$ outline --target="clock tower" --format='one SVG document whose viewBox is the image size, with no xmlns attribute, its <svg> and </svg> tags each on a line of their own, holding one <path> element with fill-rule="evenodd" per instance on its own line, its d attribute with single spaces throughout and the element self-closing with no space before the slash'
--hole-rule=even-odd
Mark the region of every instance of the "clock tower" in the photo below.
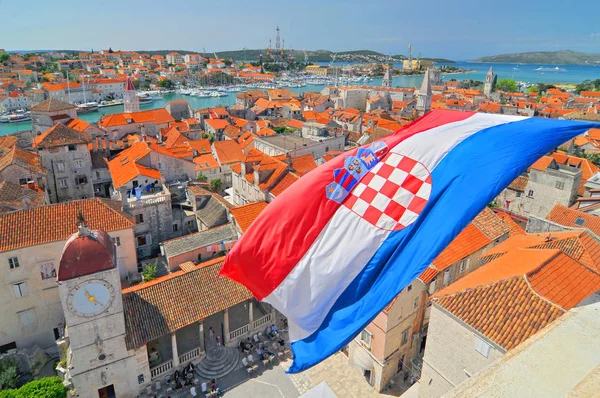
<svg viewBox="0 0 600 398">
<path fill-rule="evenodd" d="M 68 339 L 67 362 L 67 378 L 72 383 L 76 396 L 106 398 L 119 397 L 136 397 L 138 392 L 137 366 L 135 357 L 127 351 L 125 340 L 125 324 L 119 272 L 116 265 L 116 250 L 112 240 L 106 232 L 98 230 L 90 230 L 85 226 L 85 221 L 81 220 L 77 232 L 70 237 L 66 243 L 60 260 L 57 276 L 59 287 L 59 294 L 65 315 L 66 335 Z"/>
</svg>

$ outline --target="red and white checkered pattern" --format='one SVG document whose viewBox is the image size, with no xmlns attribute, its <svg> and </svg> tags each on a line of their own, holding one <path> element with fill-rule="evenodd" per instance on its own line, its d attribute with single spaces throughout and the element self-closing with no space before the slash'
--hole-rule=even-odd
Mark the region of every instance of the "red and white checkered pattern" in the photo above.
<svg viewBox="0 0 600 398">
<path fill-rule="evenodd" d="M 400 230 L 412 224 L 423 210 L 431 194 L 431 175 L 425 166 L 414 159 L 395 153 L 391 153 L 364 176 L 350 193 L 344 204 L 348 208 L 372 224 L 382 229 L 389 230 Z"/>
</svg>

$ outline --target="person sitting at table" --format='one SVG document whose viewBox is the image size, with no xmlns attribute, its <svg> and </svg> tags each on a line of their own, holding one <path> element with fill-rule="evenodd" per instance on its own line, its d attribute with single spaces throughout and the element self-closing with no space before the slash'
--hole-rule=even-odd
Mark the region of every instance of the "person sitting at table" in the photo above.
<svg viewBox="0 0 600 398">
<path fill-rule="evenodd" d="M 285 341 L 282 339 L 281 338 L 278 342 L 281 347 L 283 347 L 285 345 Z"/>
<path fill-rule="evenodd" d="M 266 359 L 263 352 L 259 347 L 256 351 L 258 356 L 260 360 L 262 360 Z"/>
<path fill-rule="evenodd" d="M 272 332 L 274 332 L 277 336 L 279 335 L 278 330 L 278 329 L 275 324 L 272 324 L 271 328 Z"/>
</svg>

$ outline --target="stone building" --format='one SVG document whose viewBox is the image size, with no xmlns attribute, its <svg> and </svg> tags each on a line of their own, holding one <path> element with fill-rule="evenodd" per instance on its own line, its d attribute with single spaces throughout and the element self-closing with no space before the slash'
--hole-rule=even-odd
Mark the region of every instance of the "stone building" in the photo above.
<svg viewBox="0 0 600 398">
<path fill-rule="evenodd" d="M 493 87 L 494 81 L 494 76 L 493 69 L 491 66 L 490 68 L 486 75 L 483 92 L 485 96 L 489 98 L 491 95 Z"/>
<path fill-rule="evenodd" d="M 254 141 L 256 149 L 270 156 L 275 156 L 284 154 L 293 157 L 299 157 L 310 153 L 315 159 L 322 157 L 327 151 L 343 151 L 345 144 L 345 136 L 341 134 L 333 137 L 318 137 L 315 139 L 304 138 L 294 134 L 279 134 L 274 136 L 264 137 L 256 137 Z"/>
<path fill-rule="evenodd" d="M 418 388 L 420 397 L 425 398 L 441 396 L 516 348 L 551 322 L 561 317 L 570 309 L 586 301 L 600 289 L 600 279 L 597 261 L 588 261 L 585 256 L 599 249 L 600 245 L 594 238 L 581 236 L 581 232 L 567 232 L 549 236 L 542 234 L 532 236 L 524 235 L 512 237 L 488 252 L 481 258 L 485 265 L 437 293 L 434 297 L 422 372 Z M 564 241 L 576 238 L 587 240 L 584 252 Z M 566 283 L 562 275 L 569 275 L 570 283 Z M 539 242 L 539 246 L 531 246 L 532 239 Z"/>
<path fill-rule="evenodd" d="M 528 176 L 521 176 L 516 180 L 496 198 L 496 203 L 504 209 L 517 215 L 525 217 L 533 216 L 544 218 L 557 203 L 566 206 L 570 206 L 574 204 L 577 198 L 577 193 L 580 186 L 582 171 L 578 168 L 557 163 L 551 156 L 543 156 L 530 167 Z"/>
<path fill-rule="evenodd" d="M 193 117 L 194 112 L 187 100 L 181 100 L 177 101 L 173 101 L 168 103 L 165 108 L 170 115 L 176 120 L 188 119 Z"/>
<path fill-rule="evenodd" d="M 40 135 L 58 123 L 66 124 L 70 120 L 77 118 L 76 106 L 56 99 L 49 98 L 30 108 L 32 120 L 32 131 L 34 136 Z"/>
<path fill-rule="evenodd" d="M 140 108 L 139 99 L 137 96 L 135 88 L 132 81 L 130 77 L 127 77 L 124 91 L 123 96 L 124 113 L 140 112 Z"/>
<path fill-rule="evenodd" d="M 238 239 L 238 234 L 231 224 L 229 223 L 223 225 L 177 238 L 161 242 L 161 253 L 167 261 L 168 267 L 171 272 L 178 270 L 180 264 L 187 262 L 199 263 L 211 259 L 222 256 L 227 253 L 232 246 Z"/>
<path fill-rule="evenodd" d="M 47 190 L 52 204 L 71 200 L 89 198 L 94 197 L 94 192 L 92 178 L 92 164 L 88 144 L 92 140 L 87 134 L 69 128 L 62 124 L 57 124 L 33 139 L 33 147 L 40 157 L 42 165 L 47 171 Z"/>
<path fill-rule="evenodd" d="M 65 317 L 66 327 L 66 339 L 58 343 L 65 347 L 67 368 L 64 376 L 65 382 L 71 385 L 76 396 L 81 397 L 136 397 L 138 393 L 138 364 L 135 353 L 128 352 L 126 344 L 124 308 L 114 242 L 104 230 L 89 230 L 85 224 L 80 224 L 78 232 L 72 235 L 65 244 L 59 263 L 56 278 L 60 300 Z"/>
<path fill-rule="evenodd" d="M 430 111 L 431 107 L 432 99 L 432 94 L 430 76 L 430 72 L 429 67 L 425 73 L 421 86 L 418 92 L 417 99 L 416 109 L 419 114 L 422 115 Z"/>
<path fill-rule="evenodd" d="M 0 158 L 0 181 L 8 181 L 19 185 L 23 185 L 32 182 L 36 184 L 40 189 L 45 190 L 46 188 L 47 170 L 42 164 L 40 157 L 36 153 L 19 148 L 15 145 L 2 156 Z"/>
<path fill-rule="evenodd" d="M 0 353 L 12 348 L 36 345 L 52 351 L 56 351 L 55 340 L 61 336 L 64 319 L 55 279 L 59 260 L 66 241 L 75 230 L 78 214 L 82 214 L 90 227 L 105 229 L 114 240 L 116 245 L 116 264 L 120 279 L 134 278 L 137 274 L 137 262 L 133 231 L 134 223 L 131 217 L 119 211 L 119 202 L 100 199 L 87 199 L 14 211 L 0 215 L 0 263 L 3 267 L 0 273 L 0 311 L 2 315 L 0 326 Z"/>
<path fill-rule="evenodd" d="M 176 120 L 163 108 L 155 109 L 136 112 L 107 115 L 102 117 L 98 122 L 98 126 L 103 129 L 108 133 L 110 141 L 114 142 L 119 140 L 128 134 L 137 133 L 157 138 L 160 133 L 161 129 L 168 127 L 170 123 Z"/>
</svg>

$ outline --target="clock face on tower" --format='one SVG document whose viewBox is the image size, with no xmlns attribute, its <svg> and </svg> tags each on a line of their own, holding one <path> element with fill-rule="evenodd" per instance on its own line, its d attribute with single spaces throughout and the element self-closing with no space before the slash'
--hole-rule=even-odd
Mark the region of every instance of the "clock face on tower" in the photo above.
<svg viewBox="0 0 600 398">
<path fill-rule="evenodd" d="M 110 283 L 102 280 L 92 280 L 83 282 L 72 289 L 69 294 L 67 304 L 70 311 L 82 317 L 90 317 L 98 314 L 106 310 L 110 305 L 114 297 L 114 289 Z"/>
</svg>

